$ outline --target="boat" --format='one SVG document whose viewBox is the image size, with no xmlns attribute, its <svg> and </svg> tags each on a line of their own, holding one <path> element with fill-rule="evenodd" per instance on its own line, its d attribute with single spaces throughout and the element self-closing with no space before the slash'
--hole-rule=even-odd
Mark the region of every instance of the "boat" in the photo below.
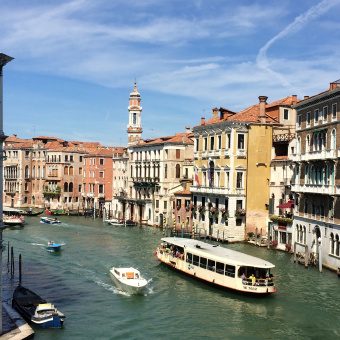
<svg viewBox="0 0 340 340">
<path fill-rule="evenodd" d="M 141 276 L 138 270 L 131 267 L 127 268 L 121 268 L 113 267 L 110 271 L 110 275 L 111 279 L 116 285 L 119 289 L 127 292 L 133 294 L 140 294 L 144 293 L 149 282 Z"/>
<path fill-rule="evenodd" d="M 251 294 L 264 295 L 276 292 L 274 281 L 274 277 L 271 272 L 275 265 L 262 259 L 243 253 L 220 246 L 207 243 L 193 239 L 173 237 L 166 237 L 161 239 L 162 241 L 161 245 L 157 247 L 155 254 L 158 260 L 174 269 L 193 277 L 219 287 L 247 293 Z"/>
<path fill-rule="evenodd" d="M 61 222 L 55 218 L 47 217 L 41 217 L 40 220 L 41 218 L 41 223 L 54 224 L 60 224 Z"/>
<path fill-rule="evenodd" d="M 40 215 L 44 212 L 43 210 L 38 212 L 29 211 L 23 210 L 21 210 L 21 214 L 24 216 L 36 216 Z"/>
<path fill-rule="evenodd" d="M 23 216 L 11 215 L 13 216 L 3 215 L 3 221 L 5 225 L 10 226 L 23 226 L 25 223 L 24 218 Z"/>
<path fill-rule="evenodd" d="M 65 315 L 58 310 L 53 304 L 48 302 L 27 288 L 20 285 L 14 290 L 13 296 L 12 305 L 26 320 L 30 321 L 36 325 L 41 327 L 48 328 L 61 328 L 65 319 Z"/>
<path fill-rule="evenodd" d="M 123 225 L 130 226 L 137 226 L 137 223 L 131 220 L 125 220 L 127 221 L 123 222 Z"/>
<path fill-rule="evenodd" d="M 64 209 L 60 209 L 52 210 L 46 209 L 45 213 L 48 215 L 67 215 L 67 213 Z"/>
<path fill-rule="evenodd" d="M 53 242 L 55 241 L 49 241 L 47 246 L 46 247 L 47 250 L 52 251 L 60 251 L 61 249 L 61 244 L 55 243 Z"/>
<path fill-rule="evenodd" d="M 117 226 L 124 225 L 124 221 L 123 221 L 119 219 L 113 218 L 114 219 L 106 220 L 107 223 L 108 221 L 108 224 L 115 226 Z"/>
</svg>

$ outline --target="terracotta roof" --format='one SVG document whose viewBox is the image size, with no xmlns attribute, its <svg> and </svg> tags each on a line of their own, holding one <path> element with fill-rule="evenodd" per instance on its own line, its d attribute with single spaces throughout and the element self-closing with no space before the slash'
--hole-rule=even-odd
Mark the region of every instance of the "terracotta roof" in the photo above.
<svg viewBox="0 0 340 340">
<path fill-rule="evenodd" d="M 184 190 L 180 191 L 174 192 L 175 195 L 191 195 L 191 194 L 190 190 Z"/>
<path fill-rule="evenodd" d="M 25 139 L 21 139 L 14 136 L 9 136 L 11 137 L 7 137 L 5 140 L 5 142 L 23 142 L 27 141 Z"/>
<path fill-rule="evenodd" d="M 109 149 L 104 148 L 102 149 L 87 149 L 87 154 L 83 157 L 96 156 L 113 156 L 113 151 Z"/>
<path fill-rule="evenodd" d="M 157 144 L 174 143 L 180 143 L 193 144 L 193 140 L 190 138 L 192 138 L 194 133 L 191 132 L 187 133 L 178 133 L 172 136 L 159 137 L 154 139 L 149 139 L 138 141 L 140 142 L 136 145 L 138 146 L 147 145 Z"/>
<path fill-rule="evenodd" d="M 274 160 L 283 160 L 288 159 L 288 158 L 287 154 L 286 156 L 276 156 L 275 155 Z"/>
</svg>

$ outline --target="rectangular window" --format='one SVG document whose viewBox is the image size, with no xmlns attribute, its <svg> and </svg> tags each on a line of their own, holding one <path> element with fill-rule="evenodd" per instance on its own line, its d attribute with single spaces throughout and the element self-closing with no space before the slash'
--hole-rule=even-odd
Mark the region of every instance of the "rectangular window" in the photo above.
<svg viewBox="0 0 340 340">
<path fill-rule="evenodd" d="M 83 156 L 79 156 L 79 162 L 82 162 L 83 160 Z"/>
<path fill-rule="evenodd" d="M 237 179 L 236 188 L 243 188 L 243 172 L 237 172 Z"/>
<path fill-rule="evenodd" d="M 164 201 L 164 210 L 168 209 L 167 208 L 167 201 Z"/>
<path fill-rule="evenodd" d="M 302 118 L 300 113 L 297 117 L 297 124 L 298 128 L 301 128 L 301 124 Z"/>
<path fill-rule="evenodd" d="M 207 267 L 207 258 L 200 257 L 200 267 L 206 269 Z"/>
<path fill-rule="evenodd" d="M 216 272 L 223 275 L 224 273 L 224 263 L 216 262 Z"/>
<path fill-rule="evenodd" d="M 82 185 L 80 183 L 78 186 L 78 192 L 81 192 L 82 188 Z"/>
<path fill-rule="evenodd" d="M 226 264 L 225 271 L 225 275 L 231 277 L 235 277 L 235 266 L 233 266 Z"/>
<path fill-rule="evenodd" d="M 222 147 L 222 137 L 220 134 L 218 137 L 218 149 L 220 150 Z"/>
<path fill-rule="evenodd" d="M 216 266 L 215 261 L 208 259 L 208 270 L 215 272 L 215 270 Z"/>
<path fill-rule="evenodd" d="M 193 265 L 199 266 L 199 256 L 195 255 L 193 255 Z"/>
<path fill-rule="evenodd" d="M 176 159 L 180 159 L 180 149 L 176 149 Z"/>
<path fill-rule="evenodd" d="M 156 200 L 156 207 L 158 210 L 159 206 L 159 200 Z"/>
<path fill-rule="evenodd" d="M 104 160 L 105 159 L 101 158 L 99 160 L 99 165 L 104 165 Z"/>
<path fill-rule="evenodd" d="M 103 194 L 104 192 L 104 185 L 103 184 L 99 184 L 98 187 L 98 192 L 99 194 Z"/>
<path fill-rule="evenodd" d="M 204 140 L 204 150 L 207 150 L 207 137 L 205 137 Z"/>
<path fill-rule="evenodd" d="M 83 175 L 84 179 L 86 176 L 86 170 L 84 170 Z"/>
<path fill-rule="evenodd" d="M 104 178 L 104 171 L 99 171 L 99 178 Z"/>
<path fill-rule="evenodd" d="M 210 138 L 210 150 L 214 150 L 214 138 L 212 135 Z"/>
<path fill-rule="evenodd" d="M 319 118 L 319 109 L 315 109 L 314 112 L 314 121 L 317 122 Z"/>
<path fill-rule="evenodd" d="M 238 149 L 242 149 L 243 151 L 244 147 L 244 134 L 238 134 L 238 138 L 237 145 Z"/>
<path fill-rule="evenodd" d="M 78 174 L 81 175 L 82 175 L 82 167 L 79 167 L 79 169 Z"/>
<path fill-rule="evenodd" d="M 199 151 L 199 138 L 197 138 L 195 139 L 196 143 L 196 149 L 194 150 Z"/>
<path fill-rule="evenodd" d="M 187 253 L 186 260 L 186 262 L 192 264 L 192 254 L 191 253 Z"/>
<path fill-rule="evenodd" d="M 227 134 L 226 135 L 226 149 L 230 149 L 230 144 L 231 134 L 229 133 Z"/>
<path fill-rule="evenodd" d="M 325 120 L 327 120 L 328 112 L 328 106 L 324 106 L 326 107 L 323 107 L 323 120 L 327 121 Z"/>
<path fill-rule="evenodd" d="M 284 120 L 289 120 L 289 110 L 288 109 L 284 109 Z"/>
<path fill-rule="evenodd" d="M 332 119 L 336 119 L 337 117 L 337 103 L 333 103 L 335 104 L 332 104 Z"/>
<path fill-rule="evenodd" d="M 311 117 L 311 112 L 310 111 L 306 113 L 306 121 L 307 125 L 310 125 Z"/>
</svg>

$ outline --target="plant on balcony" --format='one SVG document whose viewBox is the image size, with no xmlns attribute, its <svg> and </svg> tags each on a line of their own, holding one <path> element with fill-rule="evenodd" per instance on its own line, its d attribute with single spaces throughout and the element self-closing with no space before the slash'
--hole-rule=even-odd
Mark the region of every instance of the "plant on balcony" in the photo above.
<svg viewBox="0 0 340 340">
<path fill-rule="evenodd" d="M 220 213 L 221 211 L 222 218 L 226 219 L 230 216 L 229 215 L 228 211 L 224 208 L 220 208 Z"/>
<path fill-rule="evenodd" d="M 287 243 L 288 244 L 285 244 L 286 251 L 290 252 L 292 247 L 292 245 Z"/>
<path fill-rule="evenodd" d="M 245 209 L 237 209 L 235 213 L 235 217 L 238 218 L 239 218 L 246 215 L 246 213 Z"/>
<path fill-rule="evenodd" d="M 219 210 L 214 207 L 211 207 L 210 212 L 210 216 L 212 216 L 216 218 L 217 218 L 219 214 Z"/>
<path fill-rule="evenodd" d="M 270 220 L 274 222 L 280 222 L 291 223 L 293 222 L 292 218 L 287 218 L 285 217 L 275 216 L 274 215 L 270 217 Z"/>
<path fill-rule="evenodd" d="M 189 209 L 192 211 L 196 211 L 197 207 L 195 205 L 191 203 L 189 206 Z"/>
<path fill-rule="evenodd" d="M 202 215 L 206 214 L 205 213 L 205 208 L 201 205 L 199 205 L 198 208 L 199 213 Z"/>
<path fill-rule="evenodd" d="M 178 210 L 180 210 L 181 206 L 179 205 L 177 205 L 176 208 Z"/>
<path fill-rule="evenodd" d="M 278 244 L 278 241 L 276 240 L 272 240 L 271 243 L 272 248 L 276 248 Z"/>
</svg>

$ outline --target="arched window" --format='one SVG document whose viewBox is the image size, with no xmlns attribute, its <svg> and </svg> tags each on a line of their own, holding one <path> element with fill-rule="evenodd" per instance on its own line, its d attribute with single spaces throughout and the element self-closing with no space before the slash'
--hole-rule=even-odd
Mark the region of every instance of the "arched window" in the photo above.
<svg viewBox="0 0 340 340">
<path fill-rule="evenodd" d="M 64 192 L 68 192 L 68 184 L 66 181 L 64 184 Z"/>
<path fill-rule="evenodd" d="M 43 166 L 42 171 L 42 179 L 45 179 L 46 173 L 46 168 L 47 167 Z"/>
<path fill-rule="evenodd" d="M 180 178 L 180 164 L 176 164 L 176 178 Z"/>
<path fill-rule="evenodd" d="M 304 214 L 308 214 L 308 201 L 309 200 L 305 199 L 304 206 Z"/>
<path fill-rule="evenodd" d="M 25 167 L 25 178 L 28 178 L 29 176 L 29 168 L 27 164 Z"/>
<path fill-rule="evenodd" d="M 298 137 L 297 142 L 297 153 L 298 155 L 301 154 L 301 139 L 302 138 Z"/>
<path fill-rule="evenodd" d="M 339 256 L 339 235 L 337 234 L 335 238 L 335 255 L 338 256 Z"/>
<path fill-rule="evenodd" d="M 71 181 L 69 184 L 69 192 L 73 192 L 73 184 Z"/>
<path fill-rule="evenodd" d="M 74 168 L 71 166 L 69 169 L 69 175 L 73 175 L 74 173 Z"/>
<path fill-rule="evenodd" d="M 334 237 L 333 233 L 331 233 L 330 238 L 330 254 L 334 255 L 334 245 L 335 247 L 334 241 Z"/>
<path fill-rule="evenodd" d="M 307 135 L 306 138 L 306 148 L 305 152 L 308 153 L 310 152 L 310 135 Z"/>
<path fill-rule="evenodd" d="M 68 166 L 65 166 L 64 169 L 64 175 L 68 175 L 69 173 Z"/>
<path fill-rule="evenodd" d="M 35 171 L 36 169 L 34 164 L 32 171 L 32 177 L 34 180 L 35 176 Z"/>
<path fill-rule="evenodd" d="M 306 228 L 304 225 L 303 230 L 303 243 L 306 244 Z"/>
<path fill-rule="evenodd" d="M 331 149 L 334 150 L 336 149 L 336 130 L 334 129 L 332 130 L 331 139 Z"/>
<path fill-rule="evenodd" d="M 297 223 L 296 228 L 296 241 L 299 242 L 299 227 Z"/>
<path fill-rule="evenodd" d="M 38 165 L 37 172 L 37 178 L 40 179 L 41 171 L 40 165 L 39 167 Z"/>
</svg>

